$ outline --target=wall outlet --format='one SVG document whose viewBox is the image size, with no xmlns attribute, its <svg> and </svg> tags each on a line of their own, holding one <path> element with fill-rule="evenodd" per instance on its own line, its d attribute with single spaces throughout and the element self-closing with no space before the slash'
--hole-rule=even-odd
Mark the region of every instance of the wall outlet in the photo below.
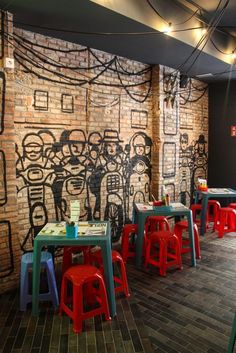
<svg viewBox="0 0 236 353">
<path fill-rule="evenodd" d="M 5 58 L 4 67 L 10 69 L 14 69 L 14 59 L 12 58 L 5 57 L 7 58 Z"/>
</svg>

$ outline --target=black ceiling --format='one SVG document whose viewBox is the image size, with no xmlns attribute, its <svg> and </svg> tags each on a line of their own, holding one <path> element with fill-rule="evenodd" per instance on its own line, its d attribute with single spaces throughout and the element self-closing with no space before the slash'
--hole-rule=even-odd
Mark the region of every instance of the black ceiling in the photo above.
<svg viewBox="0 0 236 353">
<path fill-rule="evenodd" d="M 23 0 L 0 0 L 0 8 L 14 14 L 15 26 L 21 27 L 31 31 L 40 33 L 70 41 L 149 64 L 162 64 L 174 68 L 181 67 L 181 71 L 190 76 L 195 76 L 201 74 L 214 74 L 200 78 L 208 82 L 221 80 L 236 79 L 236 67 L 224 61 L 224 56 L 214 48 L 207 49 L 209 43 L 193 65 L 192 64 L 197 54 L 190 56 L 194 48 L 185 37 L 192 31 L 179 33 L 176 39 L 166 35 L 153 28 L 153 22 L 148 23 L 148 15 L 143 22 L 130 17 L 130 13 L 126 13 L 124 8 L 119 13 L 104 6 L 109 3 L 124 4 L 125 0 L 116 1 L 100 0 Z M 228 0 L 149 0 L 160 14 L 173 23 L 184 21 L 199 7 L 198 17 L 208 24 L 215 14 L 216 5 L 220 3 L 219 11 Z M 228 26 L 222 30 L 229 32 L 225 34 L 220 31 L 213 32 L 218 49 L 230 53 L 236 46 L 235 29 L 227 27 L 236 26 L 236 0 L 231 0 L 217 26 Z M 153 11 L 146 0 L 126 0 L 127 4 L 137 6 L 137 13 L 144 9 L 160 22 L 160 17 Z M 114 35 L 115 32 L 130 33 L 142 33 L 142 35 Z M 185 23 L 180 29 L 187 28 L 191 24 Z M 98 35 L 102 32 L 114 34 Z M 182 65 L 189 56 L 189 59 L 184 66 Z M 143 34 L 146 32 L 153 32 L 153 34 Z M 101 7 L 97 2 L 104 3 Z"/>
</svg>

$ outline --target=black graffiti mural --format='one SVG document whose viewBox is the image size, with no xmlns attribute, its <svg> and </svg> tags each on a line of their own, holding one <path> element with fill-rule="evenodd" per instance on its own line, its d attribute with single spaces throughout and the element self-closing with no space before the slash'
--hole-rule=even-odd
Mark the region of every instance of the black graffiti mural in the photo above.
<svg viewBox="0 0 236 353">
<path fill-rule="evenodd" d="M 6 81 L 4 72 L 0 72 L 0 99 L 1 103 L 0 108 L 0 134 L 2 134 L 4 130 L 4 123 L 5 105 L 5 97 Z"/>
<path fill-rule="evenodd" d="M 180 201 L 186 205 L 189 205 L 193 200 L 193 195 L 195 190 L 197 186 L 198 178 L 202 178 L 206 179 L 207 175 L 207 163 L 206 142 L 204 135 L 199 135 L 198 139 L 189 144 L 189 137 L 187 133 L 180 134 L 180 157 L 179 161 L 180 181 Z"/>
<path fill-rule="evenodd" d="M 7 201 L 7 191 L 6 174 L 6 163 L 4 151 L 0 150 L 0 206 L 3 206 Z"/>
<path fill-rule="evenodd" d="M 0 234 L 1 244 L 4 244 L 4 248 L 0 246 L 0 256 L 1 260 L 0 265 L 0 278 L 6 277 L 13 272 L 14 268 L 13 255 L 12 243 L 11 234 L 11 226 L 9 221 L 5 220 L 4 221 L 0 221 Z"/>
<path fill-rule="evenodd" d="M 151 152 L 152 140 L 143 132 L 136 132 L 127 144 L 124 143 L 117 130 L 107 129 L 102 134 L 95 131 L 87 135 L 82 129 L 64 130 L 57 140 L 51 131 L 45 129 L 34 133 L 25 134 L 21 144 L 15 148 L 18 157 L 16 166 L 18 185 L 18 195 L 23 198 L 27 197 L 30 228 L 21 243 L 23 252 L 31 248 L 34 237 L 49 219 L 64 220 L 69 217 L 70 209 L 69 205 L 71 199 L 80 199 L 80 215 L 83 220 L 100 219 L 109 220 L 111 224 L 113 242 L 119 239 L 124 222 L 131 222 L 132 216 L 132 202 L 137 201 L 148 201 L 150 192 L 151 168 Z"/>
</svg>

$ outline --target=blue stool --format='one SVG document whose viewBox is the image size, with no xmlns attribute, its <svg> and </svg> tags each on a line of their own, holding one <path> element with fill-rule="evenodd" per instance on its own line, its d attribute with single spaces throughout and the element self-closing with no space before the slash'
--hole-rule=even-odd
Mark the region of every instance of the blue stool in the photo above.
<svg viewBox="0 0 236 353">
<path fill-rule="evenodd" d="M 236 338 L 236 314 L 235 314 L 232 326 L 230 339 L 228 344 L 227 353 L 233 353 L 234 349 L 235 342 Z"/>
<path fill-rule="evenodd" d="M 51 253 L 42 251 L 41 256 L 41 267 L 46 268 L 47 274 L 47 279 L 49 292 L 45 293 L 39 294 L 39 300 L 43 301 L 47 301 L 49 300 L 53 302 L 54 307 L 57 307 L 59 303 L 58 298 L 58 294 L 56 282 L 53 262 Z M 27 303 L 32 302 L 32 296 L 29 292 L 29 288 L 28 269 L 33 267 L 33 254 L 32 252 L 26 253 L 22 256 L 21 261 L 21 267 L 20 290 L 20 311 L 26 311 L 27 307 Z"/>
</svg>

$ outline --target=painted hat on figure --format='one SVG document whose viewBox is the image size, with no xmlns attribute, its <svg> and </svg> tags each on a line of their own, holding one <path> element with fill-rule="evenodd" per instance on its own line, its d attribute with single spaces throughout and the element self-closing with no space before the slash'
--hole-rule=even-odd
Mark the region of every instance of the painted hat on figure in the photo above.
<svg viewBox="0 0 236 353">
<path fill-rule="evenodd" d="M 198 140 L 196 140 L 196 144 L 197 143 L 203 144 L 208 142 L 205 140 L 205 136 L 202 134 L 200 134 L 198 138 Z"/>
<path fill-rule="evenodd" d="M 119 142 L 123 142 L 123 140 L 120 140 L 118 133 L 118 131 L 109 129 L 105 129 L 107 130 L 104 130 L 104 135 L 102 140 L 100 141 L 103 142 L 112 142 L 116 143 Z"/>
</svg>

